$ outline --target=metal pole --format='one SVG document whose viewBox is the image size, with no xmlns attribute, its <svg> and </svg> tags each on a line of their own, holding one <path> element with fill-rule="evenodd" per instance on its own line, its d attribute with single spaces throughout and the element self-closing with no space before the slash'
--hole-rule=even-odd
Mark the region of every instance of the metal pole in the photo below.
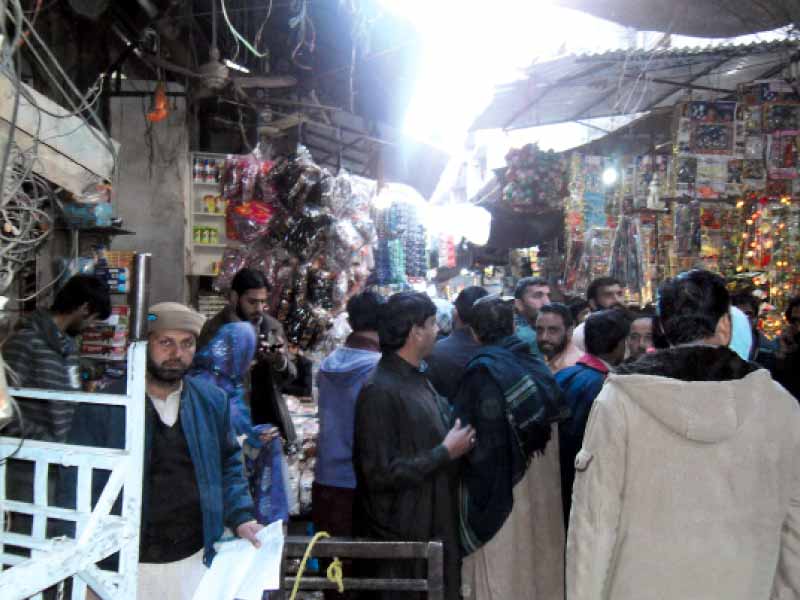
<svg viewBox="0 0 800 600">
<path fill-rule="evenodd" d="M 150 267 L 152 255 L 149 253 L 137 253 L 135 258 L 134 275 L 134 298 L 132 319 L 131 336 L 133 341 L 137 341 L 145 339 L 147 334 L 147 312 L 149 305 Z"/>
</svg>

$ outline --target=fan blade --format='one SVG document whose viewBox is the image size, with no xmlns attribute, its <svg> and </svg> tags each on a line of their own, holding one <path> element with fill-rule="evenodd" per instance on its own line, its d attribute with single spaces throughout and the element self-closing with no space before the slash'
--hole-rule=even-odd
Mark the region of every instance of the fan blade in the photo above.
<svg viewBox="0 0 800 600">
<path fill-rule="evenodd" d="M 292 114 L 280 119 L 259 125 L 257 129 L 259 135 L 264 135 L 276 137 L 284 134 L 285 131 L 299 125 L 307 120 L 304 114 L 298 113 L 294 113 Z"/>
<path fill-rule="evenodd" d="M 192 78 L 201 78 L 201 75 L 184 67 L 175 64 L 161 58 L 152 55 L 141 53 L 140 56 L 143 60 L 153 65 L 178 74 Z"/>
<path fill-rule="evenodd" d="M 284 76 L 276 75 L 274 76 L 255 76 L 249 77 L 245 76 L 239 77 L 240 76 L 231 77 L 241 88 L 269 88 L 271 89 L 293 87 L 297 85 L 297 80 L 295 77 L 286 75 Z"/>
</svg>

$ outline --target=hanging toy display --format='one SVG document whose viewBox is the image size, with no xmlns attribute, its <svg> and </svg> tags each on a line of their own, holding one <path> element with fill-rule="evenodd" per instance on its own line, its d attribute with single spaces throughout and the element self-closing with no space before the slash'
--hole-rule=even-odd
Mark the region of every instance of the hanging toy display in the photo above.
<svg viewBox="0 0 800 600">
<path fill-rule="evenodd" d="M 535 144 L 529 144 L 519 149 L 511 149 L 506 156 L 507 170 L 505 177 L 507 182 L 503 190 L 503 202 L 512 209 L 519 212 L 539 214 L 561 210 L 562 201 L 567 194 L 567 183 L 568 163 L 562 156 L 551 151 L 544 152 Z"/>
<path fill-rule="evenodd" d="M 416 190 L 407 185 L 392 183 L 384 186 L 379 193 L 377 206 L 374 213 L 378 243 L 375 249 L 375 259 L 376 267 L 371 283 L 382 285 L 405 286 L 411 280 L 424 278 L 429 268 L 427 245 L 427 233 L 424 222 L 425 201 Z"/>
<path fill-rule="evenodd" d="M 272 290 L 270 311 L 284 326 L 289 343 L 303 350 L 313 349 L 330 325 L 334 316 L 343 306 L 349 293 L 364 281 L 363 270 L 372 266 L 371 247 L 375 239 L 375 230 L 369 214 L 370 200 L 375 191 L 375 183 L 343 172 L 337 178 L 314 163 L 309 152 L 301 146 L 296 154 L 271 162 L 254 155 L 232 158 L 227 161 L 222 182 L 223 195 L 227 203 L 226 220 L 228 237 L 243 242 L 243 246 L 225 249 L 215 287 L 221 291 L 228 289 L 235 272 L 246 266 L 265 273 Z"/>
<path fill-rule="evenodd" d="M 639 230 L 637 221 L 628 216 L 623 216 L 620 220 L 615 235 L 612 248 L 609 274 L 621 281 L 631 294 L 640 294 L 644 286 L 644 279 L 642 269 L 642 253 Z"/>
</svg>

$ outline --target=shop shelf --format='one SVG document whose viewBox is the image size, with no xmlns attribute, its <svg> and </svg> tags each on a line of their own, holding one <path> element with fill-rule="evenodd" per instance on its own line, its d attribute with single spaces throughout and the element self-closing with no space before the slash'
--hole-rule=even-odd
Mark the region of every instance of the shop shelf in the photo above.
<svg viewBox="0 0 800 600">
<path fill-rule="evenodd" d="M 202 186 L 203 187 L 213 187 L 217 188 L 221 187 L 219 182 L 193 182 L 193 186 L 198 187 Z"/>
<path fill-rule="evenodd" d="M 135 232 L 117 227 L 98 227 L 76 228 L 63 226 L 65 227 L 58 227 L 58 229 L 69 231 L 77 231 L 80 233 L 107 235 L 135 235 Z"/>
<path fill-rule="evenodd" d="M 117 358 L 111 358 L 107 356 L 102 355 L 84 354 L 80 354 L 80 358 L 95 360 L 110 362 L 127 362 L 127 357 Z"/>
</svg>

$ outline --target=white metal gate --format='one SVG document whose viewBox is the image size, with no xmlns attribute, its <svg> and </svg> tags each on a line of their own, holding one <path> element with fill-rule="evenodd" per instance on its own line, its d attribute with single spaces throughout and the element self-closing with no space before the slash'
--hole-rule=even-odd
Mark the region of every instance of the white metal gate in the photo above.
<svg viewBox="0 0 800 600">
<path fill-rule="evenodd" d="M 136 596 L 142 490 L 144 434 L 146 342 L 135 342 L 128 350 L 127 395 L 56 392 L 30 388 L 10 390 L 11 396 L 125 407 L 125 449 L 99 448 L 26 440 L 21 444 L 18 438 L 0 437 L 0 457 L 10 457 L 34 462 L 33 503 L 7 500 L 6 492 L 6 463 L 0 465 L 0 565 L 12 565 L 0 573 L 0 598 L 6 600 L 41 597 L 40 591 L 73 577 L 72 600 L 85 600 L 87 583 L 103 600 L 134 600 Z M 74 510 L 49 505 L 47 488 L 50 465 L 77 467 L 76 504 Z M 30 515 L 33 520 L 31 535 L 7 532 L 5 512 Z M 63 538 L 47 539 L 48 518 L 76 523 L 75 539 Z M 92 476 L 95 469 L 111 472 L 94 510 L 92 510 Z M 120 557 L 118 572 L 101 570 L 96 566 L 97 562 L 118 552 Z M 123 495 L 121 517 L 109 514 L 121 490 Z M 9 553 L 7 545 L 31 550 L 30 559 Z"/>
</svg>

